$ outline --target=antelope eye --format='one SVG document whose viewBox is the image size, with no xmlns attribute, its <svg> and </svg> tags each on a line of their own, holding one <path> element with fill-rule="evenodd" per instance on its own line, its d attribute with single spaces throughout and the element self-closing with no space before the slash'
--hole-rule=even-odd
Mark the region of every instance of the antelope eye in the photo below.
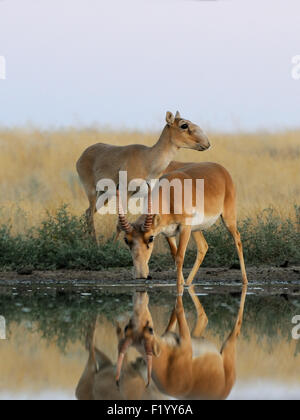
<svg viewBox="0 0 300 420">
<path fill-rule="evenodd" d="M 125 334 L 128 330 L 129 328 L 129 325 L 127 325 L 124 330 Z"/>
<path fill-rule="evenodd" d="M 151 236 L 149 239 L 149 243 L 153 243 L 154 241 L 154 236 Z"/>
<path fill-rule="evenodd" d="M 151 335 L 155 334 L 154 333 L 154 332 L 153 328 L 149 327 L 148 330 Z"/>
<path fill-rule="evenodd" d="M 127 238 L 125 236 L 124 240 L 127 246 L 128 244 L 129 246 L 129 242 Z"/>
<path fill-rule="evenodd" d="M 188 128 L 188 124 L 183 124 L 180 128 L 184 130 Z"/>
</svg>

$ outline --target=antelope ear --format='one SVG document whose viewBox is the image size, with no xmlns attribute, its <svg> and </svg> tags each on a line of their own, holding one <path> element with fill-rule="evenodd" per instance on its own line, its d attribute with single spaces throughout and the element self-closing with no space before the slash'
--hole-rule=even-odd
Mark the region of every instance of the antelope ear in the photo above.
<svg viewBox="0 0 300 420">
<path fill-rule="evenodd" d="M 173 114 L 171 114 L 173 113 L 168 111 L 166 114 L 166 121 L 168 125 L 173 125 L 175 121 L 175 118 Z"/>
<path fill-rule="evenodd" d="M 153 346 L 153 353 L 155 357 L 160 357 L 161 353 L 161 349 L 157 341 L 155 340 L 154 339 Z"/>
<path fill-rule="evenodd" d="M 179 111 L 177 111 L 175 117 L 177 119 L 181 119 L 181 115 L 180 115 Z"/>
</svg>

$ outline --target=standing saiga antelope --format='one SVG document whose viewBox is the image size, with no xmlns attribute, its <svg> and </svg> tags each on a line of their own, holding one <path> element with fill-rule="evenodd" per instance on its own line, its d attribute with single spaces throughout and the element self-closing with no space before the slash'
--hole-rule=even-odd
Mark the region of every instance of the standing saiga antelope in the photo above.
<svg viewBox="0 0 300 420">
<path fill-rule="evenodd" d="M 236 195 L 235 187 L 231 177 L 227 170 L 217 163 L 188 163 L 172 162 L 169 167 L 170 172 L 165 174 L 161 179 L 166 179 L 171 183 L 175 180 L 180 183 L 182 190 L 182 214 L 176 214 L 175 193 L 164 194 L 161 186 L 156 198 L 160 202 L 155 207 L 160 210 L 156 215 L 152 214 L 152 203 L 151 190 L 149 186 L 148 203 L 148 214 L 140 216 L 136 222 L 132 224 L 128 222 L 122 207 L 122 201 L 119 196 L 119 228 L 125 232 L 125 241 L 130 250 L 132 256 L 136 278 L 148 279 L 149 274 L 149 261 L 153 251 L 154 240 L 159 234 L 163 234 L 168 242 L 177 267 L 177 285 L 179 294 L 184 283 L 183 270 L 184 259 L 189 241 L 192 234 L 197 246 L 197 257 L 193 268 L 187 280 L 187 286 L 191 285 L 203 261 L 208 250 L 208 245 L 202 232 L 212 226 L 221 217 L 226 227 L 234 239 L 240 262 L 243 284 L 248 283 L 240 234 L 237 228 Z M 199 209 L 196 205 L 197 180 L 204 180 L 204 219 L 202 214 L 198 213 Z M 193 210 L 184 208 L 185 180 L 192 180 L 192 194 Z M 170 208 L 170 214 L 164 214 L 163 208 Z M 179 234 L 179 244 L 177 248 L 176 238 Z"/>
<path fill-rule="evenodd" d="M 172 397 L 180 399 L 199 399 L 222 400 L 228 397 L 236 381 L 236 345 L 241 329 L 247 290 L 246 283 L 243 288 L 239 311 L 234 328 L 224 343 L 220 352 L 214 344 L 202 337 L 208 321 L 205 311 L 196 295 L 192 286 L 189 290 L 197 311 L 197 321 L 196 326 L 191 336 L 184 310 L 182 296 L 178 296 L 176 305 L 165 333 L 162 337 L 156 336 L 151 314 L 149 310 L 149 298 L 147 292 L 137 292 L 134 298 L 134 313 L 125 330 L 125 336 L 119 348 L 119 355 L 117 375 L 117 384 L 121 375 L 123 361 L 130 346 L 134 346 L 143 356 L 148 366 L 148 387 L 152 379 L 160 391 Z M 174 333 L 178 321 L 179 334 Z"/>
<path fill-rule="evenodd" d="M 200 127 L 181 117 L 178 111 L 175 116 L 170 112 L 166 112 L 166 124 L 158 141 L 153 147 L 147 147 L 143 145 L 130 145 L 121 147 L 100 143 L 94 145 L 85 150 L 77 163 L 77 171 L 84 188 L 89 201 L 89 206 L 86 215 L 90 231 L 96 240 L 94 221 L 94 216 L 98 197 L 97 192 L 97 183 L 103 179 L 109 179 L 114 181 L 115 185 L 119 185 L 119 171 L 126 171 L 127 175 L 128 183 L 135 179 L 149 180 L 154 179 L 158 179 L 163 173 L 165 169 L 174 158 L 175 155 L 180 148 L 186 148 L 201 151 L 207 150 L 210 146 L 209 140 Z"/>
<path fill-rule="evenodd" d="M 95 339 L 97 327 L 97 321 L 96 319 L 87 335 L 86 344 L 89 355 L 86 366 L 77 386 L 75 394 L 77 399 L 82 401 L 107 400 L 148 400 L 165 399 L 154 384 L 145 390 L 145 378 L 147 375 L 147 367 L 145 361 L 139 357 L 133 362 L 129 362 L 126 355 L 124 363 L 124 371 L 118 389 L 115 384 L 116 367 L 111 360 L 96 346 Z M 116 330 L 119 343 L 124 339 L 124 334 L 119 325 Z"/>
</svg>

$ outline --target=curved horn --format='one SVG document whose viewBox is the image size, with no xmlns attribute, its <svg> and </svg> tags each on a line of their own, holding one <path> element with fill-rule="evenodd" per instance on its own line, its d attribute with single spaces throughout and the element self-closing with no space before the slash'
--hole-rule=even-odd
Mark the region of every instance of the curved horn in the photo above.
<svg viewBox="0 0 300 420">
<path fill-rule="evenodd" d="M 148 189 L 148 209 L 146 218 L 143 226 L 142 229 L 145 232 L 149 232 L 152 226 L 153 221 L 152 206 L 152 196 L 151 185 L 147 183 Z"/>
<path fill-rule="evenodd" d="M 117 191 L 118 207 L 119 221 L 121 229 L 127 233 L 128 234 L 132 232 L 133 231 L 133 227 L 132 226 L 128 221 L 124 213 L 124 211 L 121 200 L 120 195 L 119 187 L 118 186 Z"/>
<path fill-rule="evenodd" d="M 117 364 L 117 368 L 116 379 L 117 386 L 119 386 L 120 379 L 121 373 L 122 368 L 125 356 L 128 349 L 131 345 L 132 344 L 132 340 L 131 338 L 127 338 L 123 343 L 121 347 L 120 347 L 118 360 Z"/>
<path fill-rule="evenodd" d="M 147 388 L 150 386 L 151 382 L 152 375 L 153 359 L 153 354 L 151 342 L 148 340 L 146 340 L 144 346 L 146 354 L 147 360 L 147 365 L 148 379 Z"/>
</svg>

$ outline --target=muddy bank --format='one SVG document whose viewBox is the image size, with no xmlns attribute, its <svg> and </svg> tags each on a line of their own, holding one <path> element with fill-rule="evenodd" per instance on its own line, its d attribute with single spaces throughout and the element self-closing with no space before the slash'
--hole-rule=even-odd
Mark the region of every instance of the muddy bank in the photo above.
<svg viewBox="0 0 300 420">
<path fill-rule="evenodd" d="M 70 285 L 95 285 L 99 286 L 122 285 L 132 286 L 141 285 L 155 286 L 160 285 L 175 285 L 176 277 L 175 270 L 158 271 L 150 273 L 153 278 L 151 281 L 137 280 L 133 280 L 131 269 L 120 268 L 102 271 L 69 271 L 65 270 L 55 271 L 35 271 L 22 274 L 15 272 L 0 272 L 0 285 L 5 286 L 30 285 L 57 285 L 61 284 Z M 250 285 L 254 286 L 256 285 L 275 286 L 276 284 L 281 287 L 285 285 L 293 289 L 295 293 L 300 292 L 300 266 L 292 266 L 285 268 L 262 266 L 258 267 L 248 267 L 247 271 Z M 239 269 L 211 268 L 201 268 L 193 284 L 203 285 L 209 284 L 214 285 L 239 286 L 241 282 L 241 275 Z M 186 278 L 191 269 L 184 270 Z"/>
</svg>

